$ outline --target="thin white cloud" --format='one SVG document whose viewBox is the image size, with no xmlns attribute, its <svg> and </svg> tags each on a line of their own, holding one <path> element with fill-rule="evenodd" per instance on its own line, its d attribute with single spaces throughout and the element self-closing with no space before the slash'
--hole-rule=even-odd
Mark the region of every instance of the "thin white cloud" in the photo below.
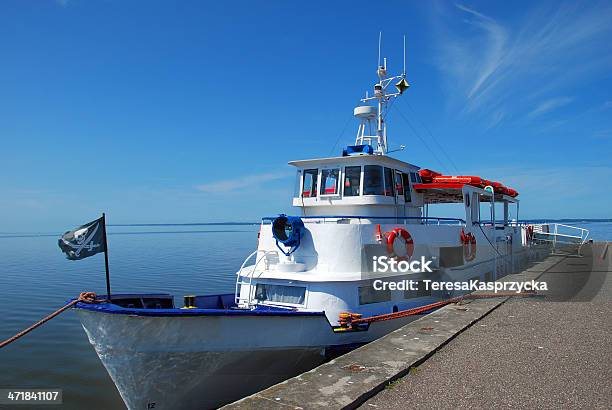
<svg viewBox="0 0 612 410">
<path fill-rule="evenodd" d="M 277 172 L 273 173 L 266 173 L 254 175 L 249 175 L 244 177 L 219 181 L 203 184 L 196 186 L 197 190 L 208 193 L 229 193 L 248 188 L 254 188 L 259 187 L 264 183 L 285 178 L 291 175 L 287 172 Z"/>
<path fill-rule="evenodd" d="M 492 114 L 490 119 L 486 127 L 486 129 L 488 129 L 496 127 L 499 123 L 503 121 L 507 114 L 503 111 L 499 110 Z"/>
<path fill-rule="evenodd" d="M 534 105 L 534 100 L 563 92 L 564 87 L 580 84 L 599 72 L 603 73 L 612 68 L 612 54 L 604 51 L 609 49 L 609 35 L 612 31 L 612 2 L 583 4 L 563 3 L 528 10 L 523 17 L 512 21 L 506 21 L 479 10 L 458 3 L 450 8 L 442 6 L 437 21 L 438 66 L 443 75 L 451 102 L 462 114 L 481 117 L 485 120 L 484 124 L 497 124 L 524 112 L 524 106 Z M 505 113 L 501 121 L 499 115 Z"/>
<path fill-rule="evenodd" d="M 68 7 L 69 3 L 70 0 L 55 0 L 58 5 L 64 8 Z"/>
<path fill-rule="evenodd" d="M 493 19 L 481 13 L 477 12 L 477 11 L 467 7 L 467 6 L 455 3 L 455 6 L 461 10 L 465 11 L 483 20 L 487 20 L 493 22 Z"/>
<path fill-rule="evenodd" d="M 487 41 L 480 46 L 484 52 L 483 57 L 478 67 L 471 66 L 470 70 L 476 70 L 475 75 L 468 85 L 469 90 L 466 97 L 470 99 L 474 97 L 478 94 L 491 76 L 499 67 L 502 63 L 507 42 L 507 30 L 493 19 L 474 10 L 461 5 L 456 4 L 457 8 L 470 14 L 475 18 L 471 20 L 467 20 L 466 23 L 470 24 L 485 34 Z"/>
<path fill-rule="evenodd" d="M 528 118 L 533 118 L 547 113 L 553 111 L 570 103 L 574 100 L 570 97 L 559 97 L 546 100 L 541 103 L 533 110 L 528 114 Z"/>
<path fill-rule="evenodd" d="M 602 130 L 598 130 L 594 133 L 594 137 L 596 138 L 605 139 L 612 138 L 612 129 L 600 129 Z"/>
</svg>

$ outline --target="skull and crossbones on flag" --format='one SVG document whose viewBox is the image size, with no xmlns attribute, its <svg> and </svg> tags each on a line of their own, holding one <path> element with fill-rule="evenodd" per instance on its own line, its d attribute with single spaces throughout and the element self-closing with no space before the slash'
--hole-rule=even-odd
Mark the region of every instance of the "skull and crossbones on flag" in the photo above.
<svg viewBox="0 0 612 410">
<path fill-rule="evenodd" d="M 67 258 L 71 260 L 79 260 L 105 251 L 105 242 L 103 232 L 103 220 L 100 218 L 95 220 L 63 234 L 58 241 L 59 248 L 65 253 Z"/>
</svg>

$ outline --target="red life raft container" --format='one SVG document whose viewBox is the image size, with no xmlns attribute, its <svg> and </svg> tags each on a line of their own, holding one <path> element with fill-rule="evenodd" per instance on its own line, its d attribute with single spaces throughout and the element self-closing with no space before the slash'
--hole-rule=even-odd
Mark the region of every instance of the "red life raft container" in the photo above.
<svg viewBox="0 0 612 410">
<path fill-rule="evenodd" d="M 506 194 L 508 194 L 507 188 L 501 183 L 499 182 L 493 182 L 492 184 L 495 193 Z"/>
<path fill-rule="evenodd" d="M 419 169 L 419 174 L 423 183 L 431 183 L 433 182 L 433 178 L 438 176 L 442 176 L 442 174 L 438 172 L 432 170 L 426 169 L 421 169 L 420 171 Z"/>
<path fill-rule="evenodd" d="M 444 175 L 440 176 L 436 176 L 433 178 L 433 182 L 438 183 L 462 183 L 481 188 L 485 186 L 485 182 L 481 177 L 475 176 L 447 176 Z"/>
<path fill-rule="evenodd" d="M 518 196 L 518 192 L 515 190 L 511 188 L 507 188 L 508 191 L 508 195 L 512 197 L 514 197 Z"/>
<path fill-rule="evenodd" d="M 518 196 L 518 192 L 511 188 L 504 186 L 502 183 L 482 178 L 478 176 L 465 176 L 461 175 L 457 176 L 443 175 L 441 173 L 428 169 L 422 169 L 418 171 L 423 184 L 418 184 L 420 188 L 425 189 L 427 184 L 432 184 L 436 184 L 435 188 L 441 189 L 447 188 L 460 189 L 462 185 L 468 185 L 480 188 L 484 188 L 488 186 L 493 187 L 494 193 L 507 195 L 513 197 Z M 434 185 L 429 185 L 429 187 L 434 188 Z"/>
</svg>

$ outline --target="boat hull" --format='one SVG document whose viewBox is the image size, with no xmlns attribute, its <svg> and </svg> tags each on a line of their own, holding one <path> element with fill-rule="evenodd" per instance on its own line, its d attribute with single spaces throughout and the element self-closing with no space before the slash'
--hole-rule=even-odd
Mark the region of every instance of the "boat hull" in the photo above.
<svg viewBox="0 0 612 410">
<path fill-rule="evenodd" d="M 331 351 L 346 350 L 373 340 L 419 317 L 418 316 L 373 323 L 367 331 L 334 333 L 324 315 L 300 316 L 259 316 L 256 321 L 250 316 L 146 317 L 76 309 L 88 337 L 129 409 L 198 409 L 215 408 L 243 397 L 311 369 L 324 362 Z"/>
</svg>

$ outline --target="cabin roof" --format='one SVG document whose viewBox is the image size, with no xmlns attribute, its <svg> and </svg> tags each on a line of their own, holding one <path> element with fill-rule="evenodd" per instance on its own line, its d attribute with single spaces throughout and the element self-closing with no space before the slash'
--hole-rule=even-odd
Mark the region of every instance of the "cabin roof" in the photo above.
<svg viewBox="0 0 612 410">
<path fill-rule="evenodd" d="M 299 168 L 304 168 L 325 165 L 331 165 L 345 163 L 363 164 L 366 163 L 377 163 L 391 167 L 396 167 L 409 168 L 417 170 L 421 168 L 417 166 L 385 155 L 353 155 L 351 156 L 343 156 L 314 159 L 297 160 L 288 162 L 288 164 Z"/>
</svg>

